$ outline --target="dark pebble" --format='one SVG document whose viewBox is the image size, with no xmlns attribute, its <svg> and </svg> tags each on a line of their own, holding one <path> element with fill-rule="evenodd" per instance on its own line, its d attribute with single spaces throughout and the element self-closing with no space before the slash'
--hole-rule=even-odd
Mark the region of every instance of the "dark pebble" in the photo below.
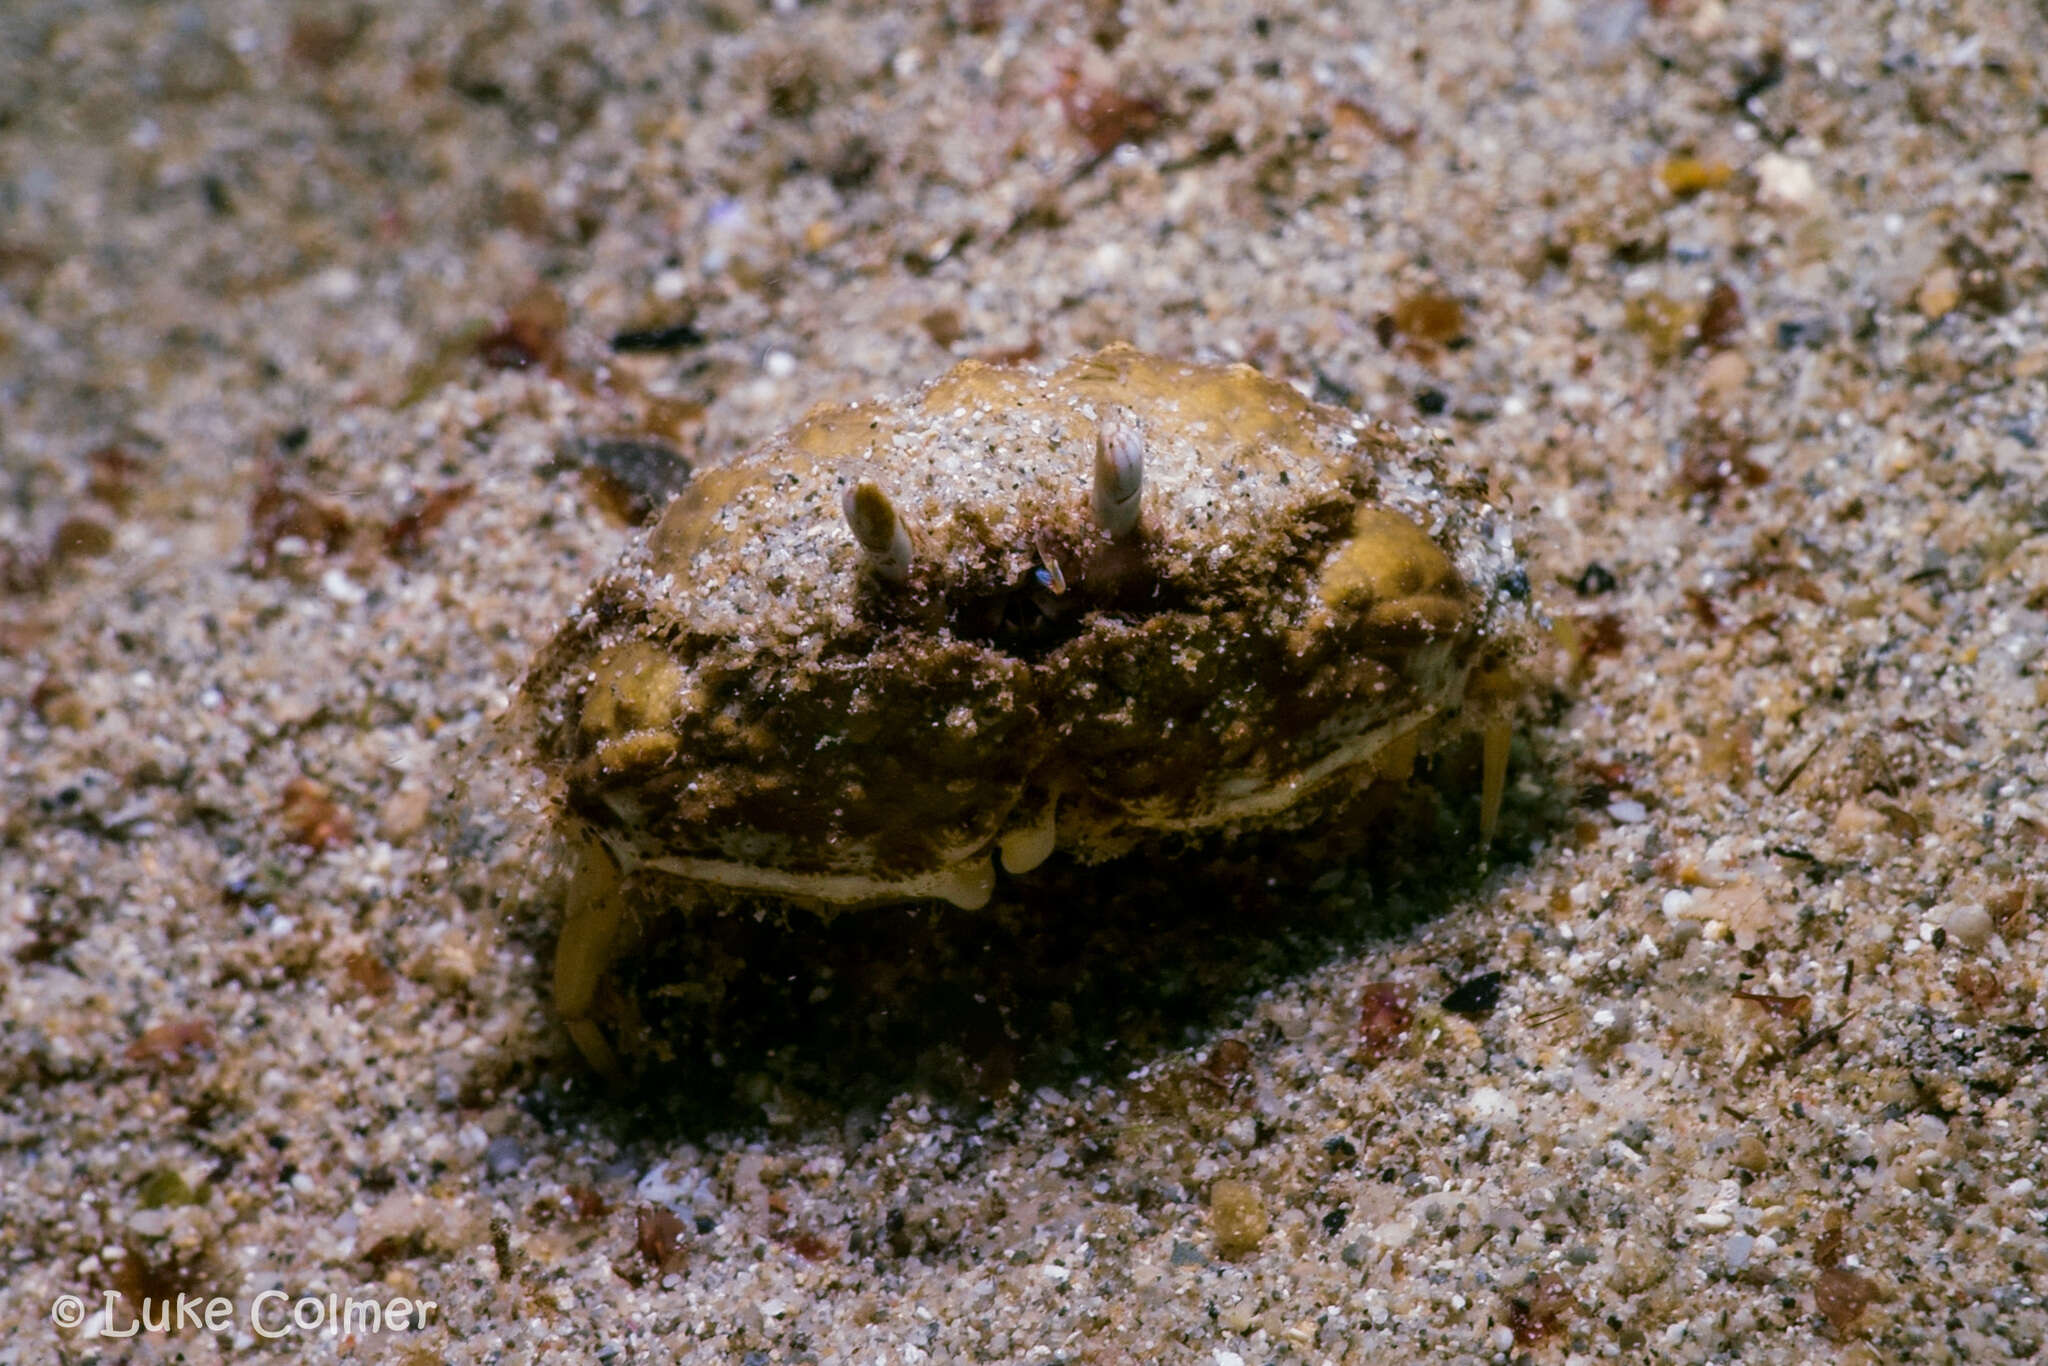
<svg viewBox="0 0 2048 1366">
<path fill-rule="evenodd" d="M 1776 342 L 1779 350 L 1786 351 L 1801 347 L 1813 348 L 1822 345 L 1832 336 L 1833 327 L 1825 318 L 1781 320 L 1776 327 Z"/>
<path fill-rule="evenodd" d="M 1498 1003 L 1505 978 L 1502 972 L 1487 972 L 1468 979 L 1458 985 L 1443 999 L 1442 1008 L 1449 1013 L 1471 1016 L 1481 1016 L 1490 1012 Z"/>
<path fill-rule="evenodd" d="M 688 483 L 693 466 L 677 449 L 663 442 L 643 437 L 586 441 L 571 457 L 595 482 L 595 491 L 613 514 L 627 525 L 642 525 Z"/>
<path fill-rule="evenodd" d="M 1582 571 L 1574 585 L 1575 590 L 1580 597 L 1589 597 L 1607 594 L 1616 590 L 1618 582 L 1614 574 L 1598 562 L 1591 562 Z"/>
<path fill-rule="evenodd" d="M 615 351 L 623 353 L 657 353 L 677 351 L 702 345 L 708 340 L 707 336 L 687 321 L 667 325 L 622 331 L 612 336 L 611 345 Z"/>
</svg>

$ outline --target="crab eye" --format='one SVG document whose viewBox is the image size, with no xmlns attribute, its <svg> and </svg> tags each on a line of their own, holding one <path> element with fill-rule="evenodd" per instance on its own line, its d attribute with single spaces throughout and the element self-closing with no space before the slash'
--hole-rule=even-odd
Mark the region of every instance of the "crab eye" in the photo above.
<svg viewBox="0 0 2048 1366">
<path fill-rule="evenodd" d="M 957 636 L 982 643 L 1019 660 L 1037 660 L 1079 636 L 1086 627 L 1086 605 L 1067 595 L 1068 584 L 1056 563 L 1028 570 L 1012 583 L 987 592 L 962 596 L 948 608 L 948 623 Z"/>
<path fill-rule="evenodd" d="M 1129 410 L 1118 408 L 1104 415 L 1098 426 L 1093 471 L 1091 510 L 1094 520 L 1112 539 L 1123 540 L 1136 533 L 1141 515 L 1145 445 L 1143 431 Z"/>
<path fill-rule="evenodd" d="M 863 553 L 864 561 L 880 579 L 895 586 L 907 582 L 913 554 L 913 545 L 903 520 L 889 497 L 872 480 L 863 480 L 846 490 L 842 498 L 843 514 Z"/>
</svg>

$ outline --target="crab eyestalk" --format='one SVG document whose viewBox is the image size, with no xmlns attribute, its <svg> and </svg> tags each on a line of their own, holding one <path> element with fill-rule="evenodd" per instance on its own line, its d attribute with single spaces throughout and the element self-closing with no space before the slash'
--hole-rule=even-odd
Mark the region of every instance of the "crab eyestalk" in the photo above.
<svg viewBox="0 0 2048 1366">
<path fill-rule="evenodd" d="M 1116 408 L 1105 414 L 1097 425 L 1091 506 L 1092 518 L 1114 540 L 1125 540 L 1136 533 L 1142 510 L 1144 435 L 1134 415 L 1126 409 Z"/>
<path fill-rule="evenodd" d="M 907 528 L 890 499 L 873 481 L 864 480 L 847 490 L 842 499 L 842 508 L 850 529 L 862 549 L 866 565 L 883 581 L 897 585 L 907 583 L 913 551 Z"/>
</svg>

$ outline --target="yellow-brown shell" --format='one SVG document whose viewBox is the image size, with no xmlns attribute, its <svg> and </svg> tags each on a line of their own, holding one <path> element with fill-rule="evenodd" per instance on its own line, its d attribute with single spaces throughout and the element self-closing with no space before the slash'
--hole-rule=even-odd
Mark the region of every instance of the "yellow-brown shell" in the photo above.
<svg viewBox="0 0 2048 1366">
<path fill-rule="evenodd" d="M 1245 366 L 1178 363 L 1118 344 L 1049 374 L 964 362 L 909 399 L 826 408 L 724 465 L 703 470 L 539 657 L 526 684 L 541 761 L 559 778 L 567 817 L 632 872 L 644 867 L 703 884 L 838 906 L 922 896 L 979 905 L 1002 867 L 1022 874 L 1054 851 L 1098 861 L 1155 832 L 1212 830 L 1304 819 L 1325 798 L 1405 760 L 1460 711 L 1468 679 L 1510 649 L 1518 574 L 1504 524 L 1436 448 L 1305 397 Z M 1142 512 L 1135 533 L 1111 534 L 1090 511 L 1098 424 L 1132 422 L 1142 438 Z M 909 573 L 877 573 L 841 508 L 863 481 L 884 495 L 910 536 Z"/>
</svg>

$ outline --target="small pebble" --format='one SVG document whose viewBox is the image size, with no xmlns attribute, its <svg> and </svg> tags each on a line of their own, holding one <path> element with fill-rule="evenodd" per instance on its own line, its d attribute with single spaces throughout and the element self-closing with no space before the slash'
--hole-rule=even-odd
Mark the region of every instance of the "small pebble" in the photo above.
<svg viewBox="0 0 2048 1366">
<path fill-rule="evenodd" d="M 431 809 L 432 792 L 424 787 L 402 787 L 387 803 L 379 820 L 378 833 L 380 838 L 394 845 L 403 844 L 423 828 Z"/>
<path fill-rule="evenodd" d="M 509 1135 L 501 1135 L 491 1140 L 485 1149 L 484 1158 L 485 1167 L 491 1177 L 501 1179 L 515 1175 L 524 1165 L 526 1157 L 523 1147 L 517 1138 Z"/>
<path fill-rule="evenodd" d="M 1669 159 L 1660 168 L 1659 177 L 1664 188 L 1677 198 L 1689 197 L 1707 190 L 1720 188 L 1732 178 L 1733 170 L 1727 163 L 1717 160 L 1702 160 L 1696 157 L 1682 156 Z"/>
<path fill-rule="evenodd" d="M 1960 286 L 1957 272 L 1951 267 L 1944 266 L 1931 273 L 1920 285 L 1915 296 L 1916 308 L 1930 320 L 1937 320 L 1954 309 L 1960 299 Z"/>
<path fill-rule="evenodd" d="M 1246 1256 L 1257 1250 L 1269 1227 L 1270 1222 L 1259 1191 L 1243 1181 L 1224 1179 L 1213 1183 L 1210 1194 L 1210 1216 L 1218 1253 L 1232 1259 Z"/>
<path fill-rule="evenodd" d="M 113 531 L 101 523 L 88 517 L 72 517 L 65 520 L 58 528 L 53 539 L 53 555 L 60 560 L 101 557 L 110 553 L 115 545 Z"/>
<path fill-rule="evenodd" d="M 1758 197 L 1764 203 L 1774 207 L 1802 210 L 1812 207 L 1819 195 L 1810 163 L 1777 152 L 1760 157 L 1755 169 L 1758 185 Z"/>
<path fill-rule="evenodd" d="M 1751 373 L 1749 362 L 1739 352 L 1722 351 L 1715 354 L 1702 369 L 1700 385 L 1703 396 L 1716 403 L 1724 405 L 1740 394 L 1747 384 Z"/>
<path fill-rule="evenodd" d="M 1988 910 L 1981 904 L 1967 903 L 1952 907 L 1941 922 L 1949 937 L 1963 946 L 1973 950 L 1980 949 L 1988 943 L 1995 931 L 1995 924 Z"/>
<path fill-rule="evenodd" d="M 1833 328 L 1830 322 L 1824 318 L 1780 320 L 1776 328 L 1776 343 L 1779 350 L 1788 351 L 1797 348 L 1814 348 L 1823 345 L 1833 335 Z"/>
</svg>

